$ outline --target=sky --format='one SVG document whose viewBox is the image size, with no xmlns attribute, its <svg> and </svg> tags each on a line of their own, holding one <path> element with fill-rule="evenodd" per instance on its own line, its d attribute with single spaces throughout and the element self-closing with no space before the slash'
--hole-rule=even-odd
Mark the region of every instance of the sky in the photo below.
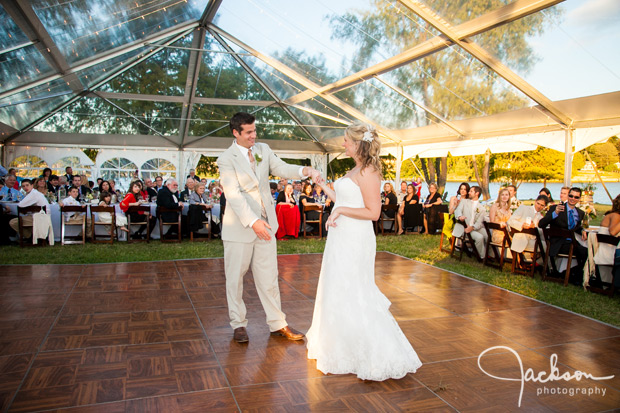
<svg viewBox="0 0 620 413">
<path fill-rule="evenodd" d="M 563 10 L 561 20 L 555 25 L 548 26 L 542 35 L 529 40 L 539 60 L 528 73 L 517 73 L 553 101 L 592 95 L 620 90 L 620 0 L 567 0 L 555 6 Z M 352 69 L 341 64 L 352 51 L 351 45 L 331 40 L 331 30 L 326 15 L 341 14 L 350 9 L 368 9 L 370 2 L 366 0 L 339 0 L 335 1 L 321 0 L 306 1 L 298 0 L 226 0 L 221 4 L 217 24 L 261 52 L 272 55 L 289 47 L 297 50 L 304 49 L 311 55 L 324 55 L 327 66 L 338 74 L 344 70 L 353 73 Z M 376 63 L 389 57 L 380 53 L 374 57 L 372 63 Z"/>
</svg>

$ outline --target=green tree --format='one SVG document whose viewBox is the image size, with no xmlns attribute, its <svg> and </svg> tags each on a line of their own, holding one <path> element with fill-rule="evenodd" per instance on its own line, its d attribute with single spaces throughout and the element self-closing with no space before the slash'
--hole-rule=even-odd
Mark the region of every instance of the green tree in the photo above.
<svg viewBox="0 0 620 413">
<path fill-rule="evenodd" d="M 495 158 L 493 171 L 491 177 L 496 180 L 516 185 L 517 187 L 524 181 L 562 179 L 564 175 L 564 153 L 547 148 L 541 147 L 534 151 L 525 151 L 496 154 Z"/>
<path fill-rule="evenodd" d="M 454 46 L 450 49 L 427 56 L 413 63 L 394 70 L 383 77 L 404 90 L 448 120 L 493 114 L 523 107 L 529 102 L 520 94 L 467 53 Z M 390 56 L 404 51 L 433 37 L 434 29 L 427 23 L 408 12 L 402 13 L 393 2 L 386 0 L 373 0 L 373 11 L 353 11 L 331 17 L 334 38 L 350 41 L 358 47 L 349 65 L 358 70 L 374 62 L 377 56 Z M 537 13 L 475 36 L 475 41 L 507 65 L 525 73 L 537 59 L 527 40 L 543 32 L 549 20 L 557 17 L 558 13 L 556 8 L 543 13 Z M 472 15 L 480 15 L 507 2 L 499 0 L 449 0 L 433 3 L 434 11 L 448 22 L 462 22 L 470 20 Z M 411 123 L 412 111 L 407 105 L 393 105 L 389 95 L 375 94 L 367 97 L 363 95 L 367 89 L 357 87 L 356 106 L 366 111 L 370 105 L 381 108 L 390 107 L 390 114 L 396 127 Z M 442 191 L 447 175 L 447 158 L 423 160 L 421 166 L 427 181 L 436 181 Z M 416 123 L 420 126 L 439 121 L 431 115 L 415 111 Z M 490 166 L 490 161 L 484 163 L 484 168 Z M 488 191 L 488 181 L 483 183 Z M 482 176 L 489 174 L 487 169 Z"/>
<path fill-rule="evenodd" d="M 612 166 L 619 161 L 618 150 L 616 146 L 612 142 L 608 141 L 608 142 L 596 144 L 589 147 L 586 150 L 589 154 L 592 160 L 592 161 L 596 163 L 597 168 L 602 169 L 607 167 Z"/>
</svg>

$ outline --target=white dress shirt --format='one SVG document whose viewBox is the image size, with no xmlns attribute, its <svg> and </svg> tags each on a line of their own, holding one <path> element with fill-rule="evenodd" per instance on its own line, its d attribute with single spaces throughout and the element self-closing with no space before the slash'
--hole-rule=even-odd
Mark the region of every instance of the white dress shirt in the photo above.
<svg viewBox="0 0 620 413">
<path fill-rule="evenodd" d="M 18 204 L 18 207 L 26 207 L 35 205 L 45 207 L 49 206 L 49 203 L 43 194 L 33 188 Z"/>
</svg>

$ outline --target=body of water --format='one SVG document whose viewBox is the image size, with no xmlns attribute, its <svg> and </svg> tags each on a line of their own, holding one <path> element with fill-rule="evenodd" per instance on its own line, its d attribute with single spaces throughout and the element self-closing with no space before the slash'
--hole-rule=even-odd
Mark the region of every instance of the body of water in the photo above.
<svg viewBox="0 0 620 413">
<path fill-rule="evenodd" d="M 543 183 L 533 183 L 525 182 L 520 185 L 518 189 L 517 196 L 520 200 L 534 199 L 538 196 L 539 192 L 543 187 Z M 594 203 L 611 205 L 611 202 L 601 183 L 595 183 L 596 189 L 594 192 Z M 550 191 L 554 201 L 558 201 L 561 187 L 565 185 L 561 183 L 547 183 L 547 187 Z M 606 183 L 605 184 L 611 195 L 614 199 L 620 192 L 620 183 L 616 182 Z M 455 195 L 461 182 L 448 182 L 445 189 L 448 193 L 448 199 Z M 495 199 L 499 190 L 503 185 L 499 183 L 491 182 L 489 187 L 491 198 Z M 423 186 L 422 193 L 428 195 L 428 191 Z M 469 182 L 470 186 L 477 185 L 475 182 Z M 572 185 L 578 187 L 582 187 L 582 184 L 576 184 Z"/>
</svg>

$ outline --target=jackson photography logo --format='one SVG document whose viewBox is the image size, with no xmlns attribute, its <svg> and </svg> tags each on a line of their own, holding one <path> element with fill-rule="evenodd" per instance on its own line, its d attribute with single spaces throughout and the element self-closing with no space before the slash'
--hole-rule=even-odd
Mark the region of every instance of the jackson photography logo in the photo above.
<svg viewBox="0 0 620 413">
<path fill-rule="evenodd" d="M 615 377 L 614 375 L 602 377 L 596 377 L 591 374 L 577 370 L 572 373 L 568 372 L 561 373 L 556 365 L 558 357 L 554 352 L 550 358 L 550 368 L 549 372 L 541 371 L 536 374 L 532 368 L 524 369 L 523 363 L 518 353 L 510 347 L 504 346 L 496 346 L 485 349 L 478 357 L 478 366 L 482 372 L 491 377 L 499 380 L 520 382 L 520 389 L 518 401 L 518 408 L 521 404 L 525 382 L 542 383 L 548 383 L 558 381 L 579 381 L 583 379 L 589 379 L 598 381 L 605 380 L 609 380 Z M 515 356 L 520 377 L 516 378 L 512 377 L 501 377 L 491 374 L 483 369 L 481 365 L 481 360 L 485 354 L 494 350 L 506 350 Z M 590 396 L 594 394 L 604 396 L 607 389 L 604 387 L 580 387 L 574 388 L 552 387 L 543 386 L 537 389 L 537 396 L 544 394 L 559 394 L 571 396 L 578 394 Z"/>
</svg>

